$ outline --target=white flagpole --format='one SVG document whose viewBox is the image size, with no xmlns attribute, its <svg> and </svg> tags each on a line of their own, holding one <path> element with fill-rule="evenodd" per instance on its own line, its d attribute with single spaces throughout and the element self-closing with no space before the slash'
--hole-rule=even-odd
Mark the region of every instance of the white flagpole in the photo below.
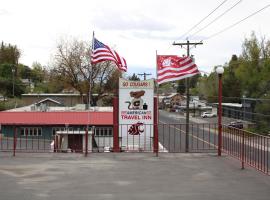
<svg viewBox="0 0 270 200">
<path fill-rule="evenodd" d="M 88 106 L 90 111 L 91 107 L 91 88 L 92 90 L 91 86 L 91 83 L 92 79 L 91 81 L 92 76 L 92 72 L 93 68 L 92 64 L 90 65 L 89 74 L 89 93 Z M 93 32 L 92 39 L 91 54 L 93 53 L 94 45 L 94 38 L 95 40 L 94 34 L 94 30 Z"/>
<path fill-rule="evenodd" d="M 157 109 L 156 107 L 157 111 L 157 124 L 159 121 L 159 91 L 158 76 L 158 62 L 157 58 L 158 54 L 157 53 L 157 49 L 156 52 L 156 77 L 157 91 Z"/>
</svg>

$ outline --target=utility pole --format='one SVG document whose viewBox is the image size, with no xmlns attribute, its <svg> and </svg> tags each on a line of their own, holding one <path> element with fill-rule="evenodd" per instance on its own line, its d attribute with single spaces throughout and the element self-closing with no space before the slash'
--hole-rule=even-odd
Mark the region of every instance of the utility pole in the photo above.
<svg viewBox="0 0 270 200">
<path fill-rule="evenodd" d="M 190 99 L 189 94 L 189 78 L 186 78 L 186 97 L 187 95 L 186 102 L 186 131 L 185 148 L 185 152 L 189 152 L 189 103 Z M 204 43 L 200 42 L 190 42 L 187 38 L 187 41 L 182 43 L 175 43 L 174 41 L 173 45 L 177 45 L 181 47 L 182 48 L 183 46 L 187 46 L 187 55 L 189 58 L 190 54 L 190 46 L 195 46 L 196 48 L 196 45 L 201 45 Z"/>
<path fill-rule="evenodd" d="M 153 74 L 149 73 L 148 74 L 144 72 L 145 73 L 139 74 L 137 75 L 145 77 L 144 78 L 144 80 L 146 80 L 146 76 L 152 75 Z"/>
</svg>

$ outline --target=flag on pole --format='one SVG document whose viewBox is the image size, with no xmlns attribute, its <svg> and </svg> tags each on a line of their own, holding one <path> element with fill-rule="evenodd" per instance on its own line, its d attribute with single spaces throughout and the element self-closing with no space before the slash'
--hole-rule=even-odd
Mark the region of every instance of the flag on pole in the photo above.
<svg viewBox="0 0 270 200">
<path fill-rule="evenodd" d="M 179 80 L 193 76 L 199 73 L 198 69 L 196 65 L 190 57 L 181 57 L 174 55 L 158 55 L 157 58 L 157 80 L 158 84 L 161 84 L 167 82 Z"/>
<path fill-rule="evenodd" d="M 126 60 L 123 58 L 119 56 L 119 54 L 108 46 L 99 41 L 95 38 L 93 38 L 93 46 L 91 58 L 91 63 L 94 64 L 105 61 L 113 61 L 117 66 L 119 70 L 127 72 L 127 67 Z"/>
</svg>

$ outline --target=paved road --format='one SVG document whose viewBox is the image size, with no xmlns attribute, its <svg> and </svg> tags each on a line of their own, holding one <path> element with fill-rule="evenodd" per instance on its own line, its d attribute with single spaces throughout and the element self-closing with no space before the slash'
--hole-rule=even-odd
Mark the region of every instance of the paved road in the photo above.
<svg viewBox="0 0 270 200">
<path fill-rule="evenodd" d="M 185 150 L 186 127 L 185 125 L 186 121 L 185 117 L 176 113 L 172 113 L 164 111 L 160 111 L 159 116 L 159 140 L 162 145 L 170 152 L 184 152 Z M 200 118 L 190 118 L 190 123 L 189 131 L 190 135 L 189 140 L 189 150 L 194 152 L 195 151 L 199 152 L 204 151 L 215 151 L 216 149 L 215 145 L 217 144 L 217 127 L 216 123 L 210 122 L 204 119 Z"/>
<path fill-rule="evenodd" d="M 223 131 L 223 145 L 224 149 L 228 150 L 234 156 L 240 158 L 241 156 L 245 156 L 245 161 L 250 164 L 263 171 L 270 170 L 270 139 L 265 138 L 261 137 L 249 137 L 245 138 L 245 144 L 246 145 L 242 146 L 243 142 L 242 134 L 236 130 L 229 134 Z M 185 152 L 185 140 L 186 136 L 185 117 L 177 114 L 178 113 L 171 113 L 164 111 L 160 111 L 159 119 L 160 123 L 159 132 L 159 140 L 162 145 L 170 152 Z M 189 131 L 190 135 L 189 140 L 189 152 L 203 152 L 208 151 L 216 152 L 218 140 L 217 133 L 217 123 L 215 118 L 208 118 L 204 119 L 200 118 L 191 118 Z M 231 121 L 232 120 L 228 118 L 224 118 L 224 123 Z M 244 155 L 240 155 L 243 149 L 244 147 Z M 184 125 L 173 125 L 181 123 Z"/>
</svg>

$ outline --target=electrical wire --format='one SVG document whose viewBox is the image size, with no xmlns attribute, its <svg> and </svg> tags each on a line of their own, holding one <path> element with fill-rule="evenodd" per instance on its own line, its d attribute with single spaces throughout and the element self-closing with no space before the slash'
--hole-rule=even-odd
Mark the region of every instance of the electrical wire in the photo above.
<svg viewBox="0 0 270 200">
<path fill-rule="evenodd" d="M 213 10 L 206 16 L 196 24 L 192 27 L 186 32 L 181 36 L 180 36 L 179 40 L 180 40 L 185 36 L 188 34 L 195 28 L 200 24 L 211 15 L 219 8 L 228 0 L 225 0 L 221 3 Z"/>
<path fill-rule="evenodd" d="M 221 14 L 214 19 L 209 23 L 197 31 L 188 37 L 192 37 L 206 28 L 212 24 L 223 16 L 230 11 L 240 3 L 243 1 L 241 0 L 240 0 L 232 6 Z"/>
<path fill-rule="evenodd" d="M 231 25 L 223 29 L 222 30 L 215 33 L 206 38 L 205 40 L 209 40 L 209 39 L 214 37 L 230 29 L 244 21 L 257 14 L 264 10 L 270 6 L 270 4 L 267 5 L 259 10 L 258 10 L 255 12 L 242 19 Z"/>
<path fill-rule="evenodd" d="M 200 24 L 212 14 L 219 8 L 227 1 L 229 0 L 225 0 L 222 2 L 213 10 L 206 16 L 191 28 L 181 36 L 180 36 L 179 40 L 180 40 L 189 33 Z M 172 46 L 171 45 L 165 50 L 166 54 Z M 192 47 L 191 48 L 192 50 Z"/>
</svg>

